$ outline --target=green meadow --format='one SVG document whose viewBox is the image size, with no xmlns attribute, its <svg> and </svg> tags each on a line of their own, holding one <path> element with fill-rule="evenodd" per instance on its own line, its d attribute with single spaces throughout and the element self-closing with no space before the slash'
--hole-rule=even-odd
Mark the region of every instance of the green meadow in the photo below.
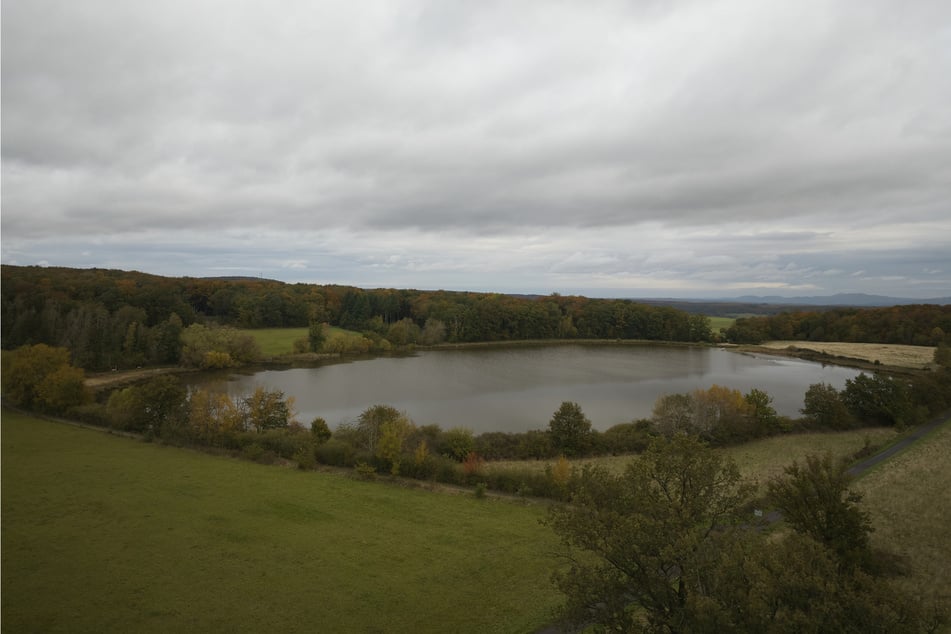
<svg viewBox="0 0 951 634">
<path fill-rule="evenodd" d="M 294 353 L 294 341 L 308 338 L 308 328 L 264 328 L 262 329 L 241 329 L 242 332 L 253 336 L 259 347 L 263 356 L 270 357 Z M 337 327 L 324 325 L 324 333 L 326 340 L 339 339 L 346 342 L 355 339 L 362 339 L 362 335 L 357 332 Z"/>
<path fill-rule="evenodd" d="M 292 353 L 294 341 L 308 337 L 308 328 L 273 328 L 251 329 L 240 329 L 244 333 L 253 336 L 264 356 L 275 356 Z"/>
<path fill-rule="evenodd" d="M 32 418 L 4 410 L 2 418 L 2 612 L 4 632 L 324 631 L 341 632 L 530 632 L 546 625 L 559 598 L 549 581 L 554 564 L 555 537 L 539 521 L 544 507 L 470 495 L 451 495 L 328 474 L 273 467 L 123 438 L 92 430 Z"/>
<path fill-rule="evenodd" d="M 729 328 L 735 323 L 736 319 L 735 317 L 708 316 L 708 318 L 712 332 L 716 333 Z"/>
<path fill-rule="evenodd" d="M 362 481 L 335 473 L 305 472 L 138 441 L 3 410 L 2 423 L 2 631 L 85 632 L 249 631 L 418 632 L 533 632 L 547 625 L 560 598 L 549 582 L 557 546 L 553 533 L 539 523 L 545 505 L 402 487 L 386 481 Z M 873 543 L 901 555 L 911 565 L 911 575 L 899 580 L 927 602 L 951 607 L 951 548 L 945 534 L 950 512 L 942 497 L 951 486 L 946 457 L 951 448 L 951 420 L 929 436 L 856 481 L 874 521 Z M 747 476 L 763 481 L 796 457 L 827 450 L 845 456 L 866 444 L 886 444 L 897 438 L 893 430 L 874 429 L 830 434 L 806 434 L 766 439 L 726 450 Z"/>
</svg>

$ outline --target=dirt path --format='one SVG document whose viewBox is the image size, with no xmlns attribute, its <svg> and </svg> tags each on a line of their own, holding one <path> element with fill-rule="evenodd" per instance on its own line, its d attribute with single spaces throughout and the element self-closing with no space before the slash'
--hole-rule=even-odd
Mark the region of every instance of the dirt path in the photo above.
<svg viewBox="0 0 951 634">
<path fill-rule="evenodd" d="M 951 419 L 951 411 L 947 411 L 918 427 L 908 435 L 886 449 L 855 464 L 848 471 L 850 476 L 859 477 L 878 464 L 902 451 L 946 422 Z"/>
<path fill-rule="evenodd" d="M 189 369 L 178 367 L 155 367 L 151 368 L 141 368 L 133 370 L 101 373 L 88 376 L 84 382 L 87 387 L 95 391 L 131 384 L 165 374 L 178 374 L 193 371 Z"/>
</svg>

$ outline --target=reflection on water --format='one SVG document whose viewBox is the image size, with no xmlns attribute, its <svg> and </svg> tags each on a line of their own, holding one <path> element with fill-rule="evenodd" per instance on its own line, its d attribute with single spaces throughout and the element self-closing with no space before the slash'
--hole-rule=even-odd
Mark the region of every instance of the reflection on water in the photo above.
<svg viewBox="0 0 951 634">
<path fill-rule="evenodd" d="M 746 392 L 754 387 L 767 391 L 774 399 L 774 405 L 780 413 L 796 417 L 808 385 L 824 381 L 842 389 L 846 380 L 858 374 L 854 370 L 793 359 L 735 353 L 723 349 L 655 346 L 599 346 L 569 345 L 500 349 L 422 351 L 412 356 L 380 358 L 285 370 L 265 370 L 252 375 L 232 377 L 224 387 L 233 395 L 245 395 L 259 385 L 278 389 L 295 398 L 300 420 L 305 423 L 320 415 L 332 426 L 355 419 L 367 406 L 386 403 L 406 412 L 418 425 L 438 424 L 445 428 L 464 426 L 478 433 L 489 431 L 521 431 L 544 428 L 562 401 L 577 401 L 597 429 L 649 416 L 655 400 L 664 394 L 681 393 L 718 384 Z"/>
</svg>

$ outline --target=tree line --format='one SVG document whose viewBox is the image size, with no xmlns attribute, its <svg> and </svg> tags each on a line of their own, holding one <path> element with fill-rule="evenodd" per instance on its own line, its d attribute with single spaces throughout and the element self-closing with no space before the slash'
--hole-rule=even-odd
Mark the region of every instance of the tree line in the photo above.
<svg viewBox="0 0 951 634">
<path fill-rule="evenodd" d="M 735 343 L 747 343 L 756 344 L 769 340 L 797 340 L 831 342 L 876 343 L 934 346 L 951 344 L 951 305 L 906 305 L 883 308 L 841 308 L 819 311 L 799 311 L 783 312 L 775 315 L 738 318 L 725 334 L 728 341 Z"/>
<path fill-rule="evenodd" d="M 116 270 L 27 267 L 3 265 L 0 292 L 2 347 L 7 350 L 38 343 L 70 349 L 74 364 L 90 371 L 179 362 L 182 351 L 181 333 L 193 324 L 227 326 L 236 328 L 305 327 L 320 322 L 368 334 L 370 344 L 385 339 L 397 345 L 416 343 L 507 341 L 534 339 L 631 339 L 700 342 L 713 339 L 707 318 L 671 308 L 645 305 L 628 300 L 594 299 L 575 296 L 519 296 L 488 293 L 394 289 L 363 289 L 338 285 L 288 284 L 268 279 L 173 278 Z"/>
</svg>

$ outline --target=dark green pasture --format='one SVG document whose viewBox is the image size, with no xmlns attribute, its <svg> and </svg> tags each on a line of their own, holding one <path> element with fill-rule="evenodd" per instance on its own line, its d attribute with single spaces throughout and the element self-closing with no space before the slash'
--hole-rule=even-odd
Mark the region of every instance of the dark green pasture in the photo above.
<svg viewBox="0 0 951 634">
<path fill-rule="evenodd" d="M 404 488 L 388 483 L 359 481 L 341 475 L 272 467 L 109 435 L 99 432 L 2 411 L 2 624 L 4 632 L 322 631 L 327 632 L 531 632 L 546 624 L 559 597 L 549 582 L 556 545 L 553 534 L 537 521 L 545 514 L 540 506 Z"/>
</svg>

